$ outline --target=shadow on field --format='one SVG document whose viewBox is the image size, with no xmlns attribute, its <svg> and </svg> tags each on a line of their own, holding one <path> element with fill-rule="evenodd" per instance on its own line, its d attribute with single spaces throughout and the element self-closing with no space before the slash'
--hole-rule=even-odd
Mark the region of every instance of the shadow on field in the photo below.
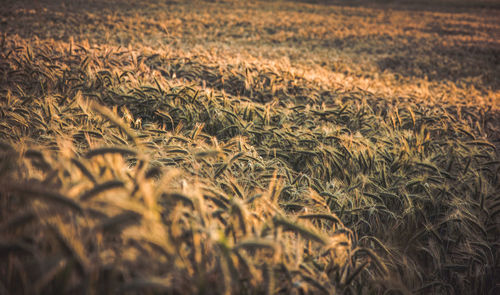
<svg viewBox="0 0 500 295">
<path fill-rule="evenodd" d="M 9 7 L 32 9 L 36 11 L 41 11 L 48 10 L 52 12 L 56 12 L 65 13 L 69 12 L 76 13 L 101 13 L 105 11 L 115 14 L 116 13 L 121 13 L 133 15 L 152 4 L 160 4 L 165 6 L 179 4 L 184 2 L 188 3 L 194 0 L 151 0 L 135 1 L 113 0 L 108 0 L 104 1 L 100 0 L 6 0 L 2 3 L 5 7 Z"/>
<path fill-rule="evenodd" d="M 480 0 L 476 1 L 462 0 L 288 0 L 295 2 L 324 5 L 344 6 L 349 7 L 361 7 L 385 9 L 424 11 L 429 11 L 433 12 L 442 11 L 452 12 L 467 11 L 471 9 L 491 9 L 500 10 L 500 0 Z"/>
<path fill-rule="evenodd" d="M 426 77 L 431 81 L 449 81 L 456 82 L 460 81 L 469 82 L 477 82 L 479 78 L 480 84 L 490 88 L 495 91 L 500 89 L 500 82 L 498 76 L 498 72 L 500 68 L 500 48 L 497 46 L 470 46 L 465 45 L 450 47 L 438 46 L 419 53 L 419 55 L 403 54 L 396 54 L 392 56 L 380 59 L 376 62 L 381 71 L 388 70 L 406 77 L 424 78 Z"/>
<path fill-rule="evenodd" d="M 429 37 L 393 36 L 384 34 L 354 35 L 349 35 L 342 38 L 316 39 L 307 40 L 311 43 L 323 48 L 333 48 L 359 56 L 370 56 L 380 71 L 389 71 L 407 78 L 426 78 L 431 81 L 444 81 L 472 83 L 478 87 L 483 86 L 495 91 L 500 89 L 500 81 L 498 75 L 500 71 L 500 47 L 498 43 L 490 43 L 483 41 L 471 42 L 465 41 L 454 44 L 443 45 L 439 38 L 444 38 L 448 35 L 463 35 L 464 39 L 473 37 L 475 31 L 468 31 L 450 28 L 451 29 L 439 31 L 437 36 Z"/>
</svg>

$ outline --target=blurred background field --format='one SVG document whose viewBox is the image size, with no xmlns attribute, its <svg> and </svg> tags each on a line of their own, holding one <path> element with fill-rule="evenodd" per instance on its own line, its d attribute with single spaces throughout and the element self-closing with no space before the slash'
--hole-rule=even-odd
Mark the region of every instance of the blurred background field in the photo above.
<svg viewBox="0 0 500 295">
<path fill-rule="evenodd" d="M 403 293 L 494 294 L 499 291 L 500 148 L 500 2 L 494 0 L 388 1 L 216 1 L 121 1 L 19 1 L 5 0 L 0 11 L 0 255 L 0 292 L 7 294 L 60 293 L 250 293 Z"/>
</svg>

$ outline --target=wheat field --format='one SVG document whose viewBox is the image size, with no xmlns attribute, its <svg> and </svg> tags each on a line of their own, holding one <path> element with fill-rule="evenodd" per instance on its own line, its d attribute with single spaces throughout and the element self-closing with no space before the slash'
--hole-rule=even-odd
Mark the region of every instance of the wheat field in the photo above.
<svg viewBox="0 0 500 295">
<path fill-rule="evenodd" d="M 0 19 L 0 294 L 497 294 L 500 290 L 500 2 L 495 0 L 365 1 L 113 0 L 109 1 L 3 0 Z"/>
</svg>

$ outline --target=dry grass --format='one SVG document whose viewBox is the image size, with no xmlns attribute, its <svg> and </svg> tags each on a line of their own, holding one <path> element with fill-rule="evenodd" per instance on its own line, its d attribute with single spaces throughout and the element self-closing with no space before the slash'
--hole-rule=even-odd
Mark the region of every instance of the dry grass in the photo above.
<svg viewBox="0 0 500 295">
<path fill-rule="evenodd" d="M 500 190 L 499 129 L 499 12 L 494 1 L 483 1 L 479 7 L 455 0 L 453 7 L 445 0 L 435 7 L 401 1 L 371 4 L 318 1 L 272 1 L 260 2 L 220 1 L 39 1 L 38 7 L 30 1 L 7 1 L 0 17 L 0 217 L 0 292 L 8 294 L 87 293 L 250 294 L 273 293 L 408 293 L 493 294 L 499 290 Z"/>
</svg>

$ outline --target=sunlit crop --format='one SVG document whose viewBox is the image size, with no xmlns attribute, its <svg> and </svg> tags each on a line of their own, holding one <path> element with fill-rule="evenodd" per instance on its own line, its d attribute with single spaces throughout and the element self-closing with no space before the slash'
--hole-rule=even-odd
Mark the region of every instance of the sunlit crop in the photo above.
<svg viewBox="0 0 500 295">
<path fill-rule="evenodd" d="M 6 1 L 0 13 L 0 282 L 1 294 L 109 294 L 113 293 L 208 294 L 377 294 L 386 291 L 426 294 L 493 294 L 499 290 L 500 192 L 500 122 L 499 103 L 500 9 L 494 0 L 475 3 L 442 0 L 434 6 L 395 0 L 393 4 L 333 1 L 75 1 Z"/>
</svg>

